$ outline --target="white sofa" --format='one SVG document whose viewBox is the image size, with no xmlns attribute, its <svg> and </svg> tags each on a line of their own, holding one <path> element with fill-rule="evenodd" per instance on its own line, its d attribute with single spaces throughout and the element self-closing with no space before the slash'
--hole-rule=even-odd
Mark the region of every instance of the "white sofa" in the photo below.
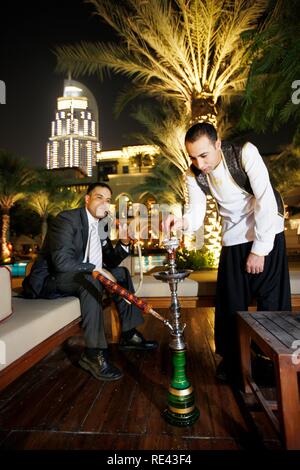
<svg viewBox="0 0 300 470">
<path fill-rule="evenodd" d="M 0 267 L 0 284 L 1 288 L 0 307 L 0 389 L 5 387 L 9 383 L 48 353 L 54 347 L 79 330 L 80 312 L 79 300 L 74 297 L 70 297 L 47 300 L 41 299 L 37 300 L 20 298 L 17 293 L 12 292 L 11 285 L 11 275 L 9 269 L 5 267 Z"/>
</svg>

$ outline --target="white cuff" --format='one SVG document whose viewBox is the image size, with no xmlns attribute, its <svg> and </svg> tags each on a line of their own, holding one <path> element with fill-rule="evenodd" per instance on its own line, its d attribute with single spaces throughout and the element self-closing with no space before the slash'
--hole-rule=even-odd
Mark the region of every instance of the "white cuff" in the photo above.
<svg viewBox="0 0 300 470">
<path fill-rule="evenodd" d="M 252 245 L 251 252 L 259 256 L 266 256 L 272 251 L 273 247 L 273 243 L 269 242 L 264 242 L 256 240 L 254 240 Z"/>
</svg>

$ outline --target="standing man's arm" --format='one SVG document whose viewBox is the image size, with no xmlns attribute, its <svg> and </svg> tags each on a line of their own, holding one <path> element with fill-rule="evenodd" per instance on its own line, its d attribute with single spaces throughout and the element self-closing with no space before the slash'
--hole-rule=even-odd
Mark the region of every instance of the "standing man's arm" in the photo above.
<svg viewBox="0 0 300 470">
<path fill-rule="evenodd" d="M 170 235 L 170 230 L 183 230 L 187 232 L 193 232 L 199 229 L 203 223 L 206 211 L 206 196 L 197 183 L 195 177 L 190 170 L 187 170 L 186 177 L 186 182 L 188 194 L 188 202 L 183 217 L 177 217 L 171 214 L 167 216 L 165 220 L 163 220 L 162 227 L 164 233 Z"/>
<path fill-rule="evenodd" d="M 201 189 L 196 180 L 194 175 L 192 173 L 189 169 L 186 174 L 186 182 L 188 194 L 188 200 L 187 209 L 184 214 L 183 218 L 184 224 L 183 228 L 188 231 L 193 232 L 199 229 L 203 224 L 205 216 L 206 210 L 206 196 Z"/>
<path fill-rule="evenodd" d="M 273 247 L 275 235 L 275 224 L 278 211 L 277 205 L 273 190 L 270 181 L 268 171 L 258 150 L 253 144 L 247 142 L 244 146 L 242 152 L 242 164 L 248 176 L 255 198 L 255 204 L 254 211 L 255 225 L 254 229 L 255 233 L 255 238 L 252 245 L 251 252 L 248 257 L 246 264 L 246 272 L 256 274 L 263 272 L 264 266 L 265 256 L 269 254 Z"/>
</svg>

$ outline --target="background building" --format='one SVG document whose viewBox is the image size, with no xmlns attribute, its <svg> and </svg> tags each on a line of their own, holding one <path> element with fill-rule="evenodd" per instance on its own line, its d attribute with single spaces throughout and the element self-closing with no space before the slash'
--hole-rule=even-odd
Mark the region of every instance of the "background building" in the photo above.
<svg viewBox="0 0 300 470">
<path fill-rule="evenodd" d="M 64 80 L 64 87 L 63 96 L 57 99 L 57 108 L 54 120 L 51 125 L 51 136 L 47 145 L 47 168 L 52 169 L 70 167 L 68 168 L 77 167 L 84 171 L 86 175 L 91 177 L 93 173 L 93 168 L 96 164 L 96 153 L 100 151 L 98 107 L 95 98 L 87 87 L 79 82 L 72 80 Z"/>
</svg>

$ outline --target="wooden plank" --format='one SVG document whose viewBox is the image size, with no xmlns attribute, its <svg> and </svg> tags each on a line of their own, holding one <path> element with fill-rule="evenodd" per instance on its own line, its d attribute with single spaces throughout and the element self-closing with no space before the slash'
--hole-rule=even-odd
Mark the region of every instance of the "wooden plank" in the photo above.
<svg viewBox="0 0 300 470">
<path fill-rule="evenodd" d="M 129 372 L 126 357 L 123 353 L 118 351 L 116 347 L 110 347 L 110 360 L 117 365 L 123 370 L 125 375 L 121 381 L 114 382 L 111 388 L 107 386 L 110 384 L 106 384 L 105 389 L 101 389 L 101 391 L 89 408 L 81 426 L 81 430 L 95 431 L 100 429 L 104 432 L 118 432 L 122 430 L 128 411 L 127 409 L 131 400 L 131 396 L 134 391 L 135 384 Z M 130 352 L 134 359 L 134 364 L 133 368 L 136 372 L 142 365 L 140 358 L 141 352 Z M 108 400 L 105 398 L 108 390 Z M 103 409 L 103 400 L 106 405 Z M 120 390 L 122 390 L 121 399 L 120 396 Z"/>
<path fill-rule="evenodd" d="M 212 345 L 214 348 L 213 339 L 213 329 L 208 327 L 208 314 L 200 316 L 204 323 L 199 322 L 199 317 L 195 318 L 196 321 L 192 323 L 193 337 L 197 344 L 204 348 L 200 350 L 198 356 L 198 363 L 202 364 L 203 369 L 201 374 L 198 372 L 192 376 L 192 381 L 196 377 L 195 387 L 196 391 L 204 382 L 206 390 L 207 404 L 202 409 L 200 405 L 200 413 L 204 411 L 208 405 L 212 427 L 211 435 L 217 437 L 240 436 L 243 428 L 246 432 L 247 426 L 242 416 L 231 389 L 228 385 L 219 383 L 215 380 L 215 373 L 216 357 Z M 200 414 L 200 420 L 190 429 L 193 436 L 197 435 L 208 436 L 208 431 L 201 432 L 199 428 L 201 421 L 201 414 Z M 210 318 L 213 316 L 213 311 L 209 310 Z M 226 402 L 226 408 L 220 404 Z"/>
<path fill-rule="evenodd" d="M 210 384 L 213 380 L 214 361 L 213 361 L 209 351 L 209 347 L 205 337 L 205 333 L 207 329 L 207 323 L 203 315 L 191 315 L 189 311 L 184 311 L 184 320 L 187 324 L 185 331 L 185 338 L 187 345 L 187 374 L 193 388 L 195 397 L 195 404 L 200 412 L 200 416 L 193 426 L 186 431 L 185 436 L 191 436 L 214 437 L 214 428 L 212 420 L 212 413 L 210 407 Z"/>
<path fill-rule="evenodd" d="M 173 433 L 172 428 L 169 424 L 167 424 L 162 415 L 163 410 L 166 408 L 168 387 L 170 383 L 172 370 L 171 363 L 171 359 L 169 347 L 170 335 L 169 330 L 161 324 L 154 323 L 152 325 L 156 325 L 159 330 L 159 337 L 160 345 L 151 368 L 150 373 L 152 393 L 147 411 L 147 434 L 157 433 L 159 435 L 168 435 Z M 159 310 L 164 316 L 168 316 L 168 312 L 164 310 Z"/>
<path fill-rule="evenodd" d="M 292 320 L 294 319 L 288 319 L 290 318 L 286 315 L 282 315 L 278 314 L 280 315 L 269 315 L 269 317 L 272 321 L 274 323 L 279 327 L 285 332 L 292 336 L 295 340 L 300 339 L 300 325 L 298 324 L 295 325 L 295 321 Z"/>
<path fill-rule="evenodd" d="M 278 409 L 282 427 L 286 448 L 289 450 L 300 450 L 300 416 L 299 395 L 299 391 L 297 371 L 296 367 L 292 365 L 289 357 L 278 357 L 276 363 L 276 370 L 279 383 L 277 388 L 278 390 Z"/>
<path fill-rule="evenodd" d="M 46 374 L 43 374 L 43 370 L 36 369 L 36 379 L 33 386 L 29 386 L 22 390 L 18 396 L 14 395 L 13 399 L 7 401 L 6 406 L 2 409 L 0 419 L 1 426 L 5 428 L 11 427 L 12 429 L 26 427 L 31 427 L 34 423 L 38 425 L 41 419 L 40 408 L 44 414 L 44 410 L 49 408 L 49 403 L 47 399 L 53 387 L 55 387 L 57 381 L 60 374 L 63 374 L 66 367 L 66 359 L 59 361 L 59 357 L 56 370 L 50 369 L 50 373 Z"/>
<path fill-rule="evenodd" d="M 299 312 L 281 312 L 281 314 L 285 319 L 286 322 L 291 323 L 291 325 L 297 325 L 299 329 L 300 327 L 300 316 Z"/>
<path fill-rule="evenodd" d="M 77 431 L 79 430 L 89 411 L 94 402 L 102 392 L 103 382 L 97 380 L 92 377 L 77 377 L 76 373 L 72 375 L 70 386 L 67 386 L 62 395 L 60 395 L 59 402 L 59 408 L 57 407 L 53 411 L 52 417 L 48 414 L 48 422 L 51 422 L 51 428 L 63 431 Z"/>
<path fill-rule="evenodd" d="M 59 347 L 57 347 L 43 359 L 38 363 L 32 367 L 12 382 L 0 392 L 1 408 L 6 405 L 8 401 L 13 400 L 19 401 L 24 394 L 26 394 L 28 389 L 32 389 L 37 386 L 41 386 L 41 381 L 47 380 L 47 378 L 52 371 L 51 365 L 50 355 L 56 355 L 58 351 Z M 40 377 L 39 371 L 42 371 L 43 373 L 42 377 Z"/>
<path fill-rule="evenodd" d="M 113 397 L 115 394 L 119 396 L 122 392 L 122 385 L 124 378 L 118 381 L 114 382 L 105 382 L 101 388 L 101 392 L 93 402 L 86 415 L 80 427 L 80 432 L 100 432 L 104 421 L 106 418 L 108 407 L 109 407 Z"/>
<path fill-rule="evenodd" d="M 48 431 L 12 431 L 8 437 L 3 443 L 0 447 L 3 450 L 44 450 L 42 449 L 51 450 L 68 450 L 73 449 L 73 441 L 74 435 L 70 433 L 60 433 Z"/>
<path fill-rule="evenodd" d="M 140 436 L 136 444 L 135 448 L 140 449 L 152 450 L 157 451 L 170 451 L 170 454 L 174 450 L 175 452 L 180 450 L 184 451 L 188 450 L 188 443 L 186 439 L 181 436 L 181 429 L 177 427 L 176 431 L 171 434 L 161 434 L 154 431 L 153 429 L 151 433 L 148 433 L 144 436 Z"/>
<path fill-rule="evenodd" d="M 257 321 L 255 317 L 256 314 L 245 312 L 237 312 L 238 317 L 238 321 L 244 322 L 244 327 L 248 329 L 251 337 L 266 354 L 271 358 L 275 351 L 278 354 L 283 354 L 287 352 L 286 348 L 273 334 L 266 330 L 264 326 Z"/>
<path fill-rule="evenodd" d="M 260 324 L 280 342 L 289 350 L 295 338 L 288 333 L 282 330 L 283 329 L 266 316 L 262 315 L 260 316 L 256 315 L 255 318 L 258 322 Z M 285 351 L 288 352 L 290 351 Z"/>
<path fill-rule="evenodd" d="M 152 373 L 156 365 L 160 363 L 161 351 L 161 346 L 165 330 L 164 325 L 148 315 L 145 319 L 145 325 L 143 325 L 144 337 L 157 340 L 159 344 L 158 350 L 144 354 L 143 361 L 140 366 L 138 379 L 137 378 L 128 408 L 125 422 L 122 431 L 128 433 L 132 433 L 139 434 L 147 432 L 147 427 L 151 403 L 156 399 L 161 383 L 154 382 Z M 164 311 L 161 314 L 166 315 Z"/>
<path fill-rule="evenodd" d="M 115 434 L 86 433 L 74 433 L 72 441 L 72 450 L 88 451 L 115 450 L 117 451 L 116 442 L 118 436 Z M 123 436 L 125 441 L 127 436 Z"/>
<path fill-rule="evenodd" d="M 275 430 L 279 433 L 280 429 L 277 417 L 274 414 L 272 410 L 277 409 L 277 405 L 272 401 L 272 403 L 269 403 L 265 398 L 256 384 L 249 376 L 248 380 L 249 386 L 250 384 L 251 389 L 261 405 L 262 405 L 267 415 Z"/>
</svg>

